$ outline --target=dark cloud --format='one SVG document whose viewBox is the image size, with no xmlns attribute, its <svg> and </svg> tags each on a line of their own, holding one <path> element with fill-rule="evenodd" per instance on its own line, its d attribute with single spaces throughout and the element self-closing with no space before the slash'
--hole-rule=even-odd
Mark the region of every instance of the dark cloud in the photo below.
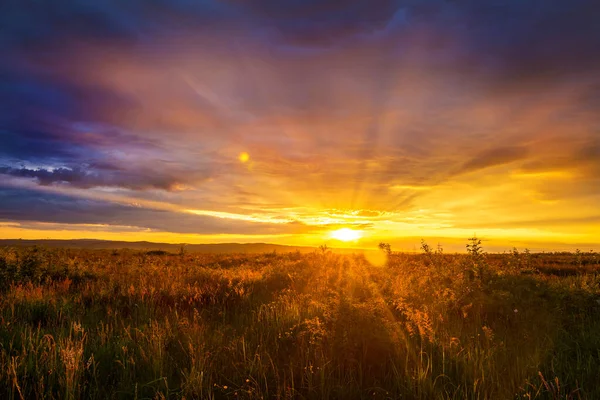
<svg viewBox="0 0 600 400">
<path fill-rule="evenodd" d="M 524 159 L 529 153 L 528 149 L 524 147 L 498 147 L 482 152 L 461 166 L 458 172 L 459 174 L 472 172 L 494 166 L 506 164 Z"/>
<path fill-rule="evenodd" d="M 528 70 L 542 63 L 553 65 L 567 63 L 580 66 L 581 56 L 594 56 L 599 30 L 595 17 L 600 7 L 594 0 L 575 0 L 568 3 L 557 0 L 546 1 L 542 4 L 515 0 L 506 1 L 388 0 L 379 1 L 375 7 L 369 0 L 279 1 L 271 0 L 245 1 L 169 1 L 163 0 L 122 2 L 114 0 L 97 3 L 80 0 L 71 0 L 49 3 L 30 3 L 17 0 L 7 0 L 0 7 L 2 27 L 1 42 L 21 48 L 27 45 L 58 44 L 74 38 L 110 42 L 151 42 L 165 36 L 187 34 L 197 32 L 214 34 L 232 30 L 238 34 L 253 35 L 266 40 L 283 39 L 293 44 L 317 46 L 331 45 L 344 38 L 361 36 L 385 29 L 400 11 L 404 14 L 402 26 L 410 24 L 402 33 L 410 38 L 415 30 L 425 29 L 439 37 L 457 36 L 477 51 L 498 59 L 510 60 L 515 70 Z M 560 54 L 568 56 L 561 60 Z"/>
<path fill-rule="evenodd" d="M 346 38 L 361 35 L 366 35 L 385 28 L 402 5 L 402 1 L 392 0 L 382 0 L 375 6 L 369 0 L 329 0 L 289 1 L 285 2 L 270 0 L 260 0 L 251 2 L 239 1 L 232 2 L 244 9 L 249 11 L 263 29 L 270 29 L 275 32 L 275 37 L 293 45 L 313 47 L 320 47 L 333 45 Z"/>
<path fill-rule="evenodd" d="M 147 170 L 141 171 L 122 170 L 120 167 L 108 165 L 95 166 L 91 165 L 84 169 L 78 166 L 72 169 L 68 168 L 58 168 L 50 170 L 41 168 L 36 169 L 4 167 L 0 166 L 0 174 L 10 175 L 16 177 L 35 178 L 40 185 L 60 184 L 65 183 L 73 187 L 81 188 L 104 187 L 117 187 L 135 190 L 157 189 L 170 190 L 176 190 L 178 186 L 182 184 L 178 178 L 158 173 L 153 173 Z"/>
<path fill-rule="evenodd" d="M 589 179 L 597 179 L 600 175 L 600 138 L 593 137 L 591 138 L 573 138 L 568 142 L 562 143 L 562 147 L 556 149 L 548 154 L 542 154 L 522 164 L 518 170 L 524 173 L 541 173 L 554 172 L 564 170 L 575 172 L 584 178 Z"/>
<path fill-rule="evenodd" d="M 46 50 L 73 40 L 127 43 L 131 45 L 142 42 L 154 40 L 159 36 L 171 31 L 176 32 L 185 27 L 190 28 L 207 25 L 212 25 L 235 15 L 235 11 L 228 13 L 228 7 L 222 2 L 203 1 L 193 2 L 182 0 L 154 0 L 150 1 L 134 0 L 124 4 L 117 0 L 108 0 L 100 3 L 81 0 L 70 0 L 48 3 L 33 3 L 16 0 L 6 0 L 0 6 L 0 18 L 3 28 L 0 38 L 0 43 L 15 48 L 32 47 L 36 50 Z"/>
<path fill-rule="evenodd" d="M 112 226 L 130 227 L 155 231 L 191 234 L 265 234 L 304 233 L 319 229 L 314 227 L 309 227 L 297 221 L 284 224 L 252 222 L 191 214 L 187 213 L 150 209 L 95 200 L 77 198 L 69 196 L 26 189 L 20 189 L 0 186 L 0 220 L 11 221 L 25 221 L 64 224 L 100 224 Z"/>
<path fill-rule="evenodd" d="M 499 53 L 497 57 L 506 79 L 516 82 L 541 84 L 568 76 L 576 77 L 580 74 L 590 73 L 600 66 L 600 53 L 596 50 L 600 45 L 600 27 L 595 17 L 600 11 L 600 3 L 588 0 L 579 0 L 574 2 L 548 1 L 540 5 L 530 2 L 521 2 L 514 4 L 513 20 L 499 22 L 492 12 L 486 19 L 490 21 L 497 21 L 497 25 L 511 22 L 519 28 L 506 32 L 510 41 L 498 45 Z M 497 42 L 502 37 L 498 35 Z"/>
<path fill-rule="evenodd" d="M 0 166 L 3 160 L 9 160 L 14 163 L 21 161 L 37 164 L 71 164 L 97 162 L 107 158 L 109 153 L 117 149 L 137 151 L 160 151 L 160 145 L 135 135 L 127 134 L 113 128 L 105 127 L 101 125 L 71 124 L 66 121 L 58 121 L 51 118 L 45 119 L 39 116 L 31 115 L 29 119 L 6 123 L 3 130 L 0 130 Z"/>
<path fill-rule="evenodd" d="M 28 128 L 27 123 L 17 131 L 0 130 L 0 157 L 11 162 L 16 163 L 23 161 L 34 161 L 55 162 L 61 160 L 71 160 L 76 159 L 80 156 L 77 147 L 67 141 L 62 140 L 51 133 L 52 128 L 44 129 L 45 125 L 41 124 L 35 129 L 33 125 Z"/>
<path fill-rule="evenodd" d="M 135 110 L 135 105 L 113 91 L 87 85 L 80 85 L 67 81 L 65 77 L 41 77 L 34 75 L 24 75 L 21 71 L 0 76 L 0 103 L 4 104 L 0 110 L 0 165 L 3 158 L 13 162 L 24 161 L 36 163 L 52 164 L 56 163 L 69 164 L 103 158 L 99 147 L 119 146 L 138 147 L 148 147 L 148 141 L 122 131 L 108 124 L 120 114 L 129 110 Z"/>
</svg>

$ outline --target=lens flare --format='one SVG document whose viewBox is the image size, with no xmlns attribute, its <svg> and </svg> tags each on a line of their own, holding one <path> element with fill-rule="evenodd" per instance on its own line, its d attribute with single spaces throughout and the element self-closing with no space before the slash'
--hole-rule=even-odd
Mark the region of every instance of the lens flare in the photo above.
<svg viewBox="0 0 600 400">
<path fill-rule="evenodd" d="M 247 152 L 243 152 L 239 154 L 238 158 L 240 162 L 245 163 L 249 161 L 250 157 L 250 156 Z"/>
</svg>

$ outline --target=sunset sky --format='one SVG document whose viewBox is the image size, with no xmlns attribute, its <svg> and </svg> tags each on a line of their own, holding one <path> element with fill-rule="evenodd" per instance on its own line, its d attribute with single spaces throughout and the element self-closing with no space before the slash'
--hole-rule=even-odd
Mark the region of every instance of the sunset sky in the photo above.
<svg viewBox="0 0 600 400">
<path fill-rule="evenodd" d="M 383 240 L 396 249 L 412 249 L 422 238 L 451 247 L 464 248 L 465 239 L 476 234 L 492 249 L 527 247 L 538 249 L 600 249 L 600 5 L 599 1 L 353 0 L 90 1 L 86 0 L 35 2 L 7 0 L 0 4 L 0 238 L 90 238 L 181 243 L 262 242 L 298 245 L 373 247 Z M 344 243 L 333 232 L 345 228 L 356 232 Z"/>
</svg>

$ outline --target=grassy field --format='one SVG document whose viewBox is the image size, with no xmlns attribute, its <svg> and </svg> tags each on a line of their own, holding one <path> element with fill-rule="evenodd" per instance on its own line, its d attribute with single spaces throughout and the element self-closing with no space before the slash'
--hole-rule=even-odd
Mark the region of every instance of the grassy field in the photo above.
<svg viewBox="0 0 600 400">
<path fill-rule="evenodd" d="M 592 253 L 530 254 L 526 252 L 487 256 L 474 241 L 466 255 L 447 255 L 424 246 L 422 255 L 389 253 L 384 266 L 373 266 L 361 255 L 339 255 L 324 249 L 310 253 L 217 255 L 130 251 L 9 248 L 0 249 L 0 399 L 150 399 L 154 398 L 305 399 L 600 399 L 600 255 Z"/>
</svg>

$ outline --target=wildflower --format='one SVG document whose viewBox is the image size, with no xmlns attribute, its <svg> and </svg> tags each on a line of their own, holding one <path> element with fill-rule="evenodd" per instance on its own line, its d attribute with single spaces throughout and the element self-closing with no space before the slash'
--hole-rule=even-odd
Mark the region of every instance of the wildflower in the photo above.
<svg viewBox="0 0 600 400">
<path fill-rule="evenodd" d="M 228 389 L 228 387 L 229 386 L 225 385 L 224 384 L 223 389 L 227 390 L 225 389 Z"/>
</svg>

